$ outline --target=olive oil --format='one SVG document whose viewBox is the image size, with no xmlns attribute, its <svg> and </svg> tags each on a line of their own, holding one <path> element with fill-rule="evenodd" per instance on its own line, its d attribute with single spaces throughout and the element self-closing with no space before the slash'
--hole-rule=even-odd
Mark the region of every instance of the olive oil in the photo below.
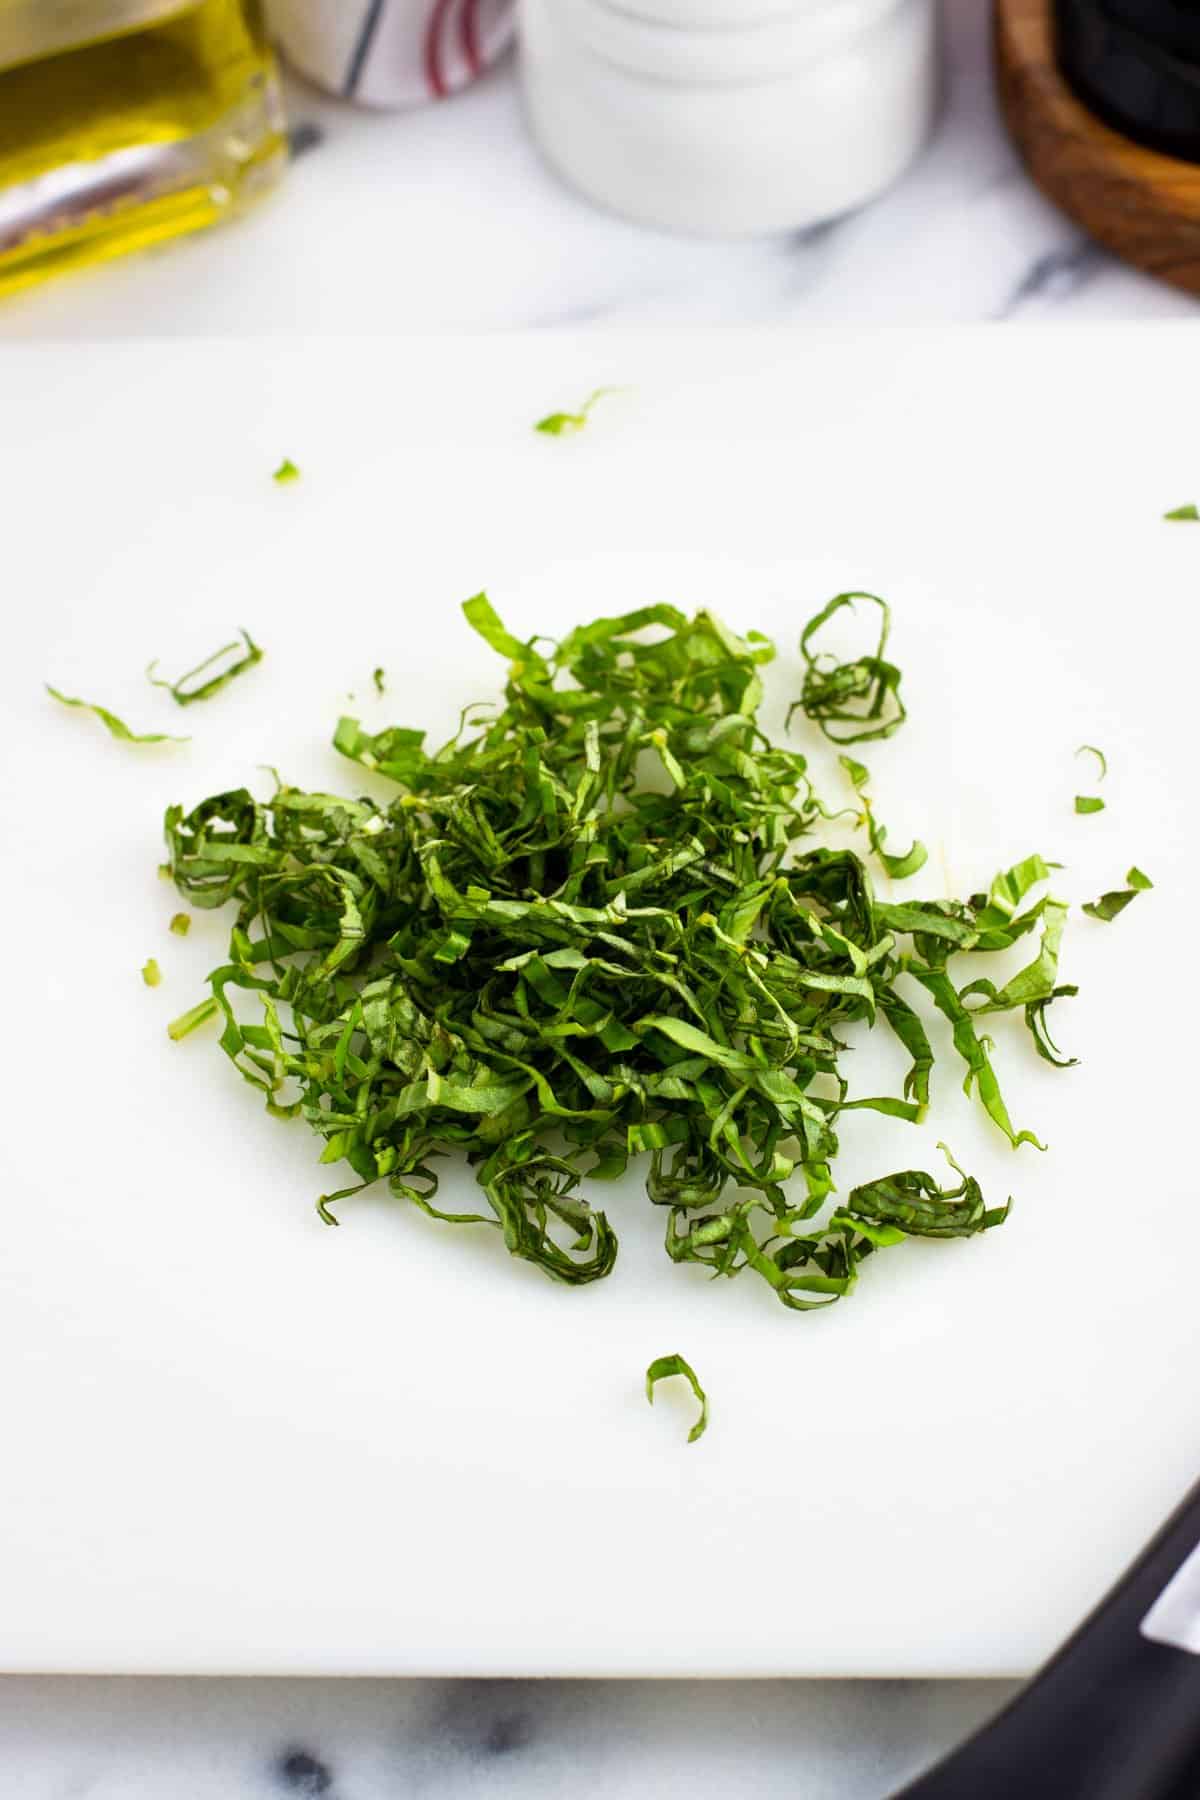
<svg viewBox="0 0 1200 1800">
<path fill-rule="evenodd" d="M 240 207 L 274 181 L 285 165 L 286 147 L 276 70 L 258 0 L 14 0 L 0 0 L 0 294 L 66 267 L 83 265 L 214 222 Z"/>
</svg>

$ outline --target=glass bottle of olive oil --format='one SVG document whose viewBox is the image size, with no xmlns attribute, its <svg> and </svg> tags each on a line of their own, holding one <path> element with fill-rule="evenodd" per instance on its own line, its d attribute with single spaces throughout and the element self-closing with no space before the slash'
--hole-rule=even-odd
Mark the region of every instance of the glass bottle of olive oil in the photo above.
<svg viewBox="0 0 1200 1800">
<path fill-rule="evenodd" d="M 90 263 L 212 222 L 241 206 L 278 176 L 286 155 L 279 87 L 259 0 L 0 0 L 0 294 L 62 268 Z"/>
</svg>

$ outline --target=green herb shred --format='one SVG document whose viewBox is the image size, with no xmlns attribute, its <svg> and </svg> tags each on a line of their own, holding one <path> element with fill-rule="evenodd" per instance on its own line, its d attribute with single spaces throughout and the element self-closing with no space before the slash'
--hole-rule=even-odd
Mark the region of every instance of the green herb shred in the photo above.
<svg viewBox="0 0 1200 1800">
<path fill-rule="evenodd" d="M 150 958 L 143 966 L 141 972 L 143 981 L 147 987 L 153 988 L 160 985 L 162 977 L 158 963 L 154 958 Z"/>
<path fill-rule="evenodd" d="M 700 1409 L 698 1418 L 688 1433 L 688 1443 L 696 1442 L 705 1432 L 708 1422 L 708 1403 L 706 1393 L 689 1363 L 679 1353 L 656 1358 L 649 1366 L 646 1372 L 646 1393 L 648 1401 L 653 1405 L 655 1385 L 661 1380 L 680 1376 L 689 1383 Z"/>
<path fill-rule="evenodd" d="M 1073 808 L 1078 815 L 1096 814 L 1105 810 L 1105 802 L 1100 797 L 1076 795 Z M 1107 775 L 1107 760 L 1103 752 L 1094 746 L 1085 744 L 1078 747 L 1076 757 L 1087 754 L 1096 759 L 1099 770 L 1099 779 L 1104 780 Z"/>
<path fill-rule="evenodd" d="M 554 412 L 539 420 L 534 427 L 535 432 L 555 436 L 569 435 L 582 431 L 587 424 L 593 409 L 601 399 L 617 391 L 611 387 L 601 387 L 593 392 L 575 412 Z"/>
<path fill-rule="evenodd" d="M 208 997 L 168 1024 L 168 1035 L 175 1041 L 179 1041 L 219 1013 L 218 1002 L 213 997 Z"/>
<path fill-rule="evenodd" d="M 831 1223 L 847 1223 L 881 1248 L 901 1241 L 908 1235 L 934 1238 L 969 1237 L 1004 1222 L 1012 1203 L 1010 1199 L 1002 1209 L 987 1209 L 978 1183 L 964 1173 L 944 1144 L 937 1144 L 959 1179 L 958 1186 L 944 1189 L 924 1171 L 904 1171 L 853 1189 L 845 1206 L 834 1213 Z"/>
<path fill-rule="evenodd" d="M 188 934 L 191 924 L 191 916 L 184 912 L 178 912 L 171 919 L 169 923 L 169 930 L 174 934 L 182 937 Z"/>
<path fill-rule="evenodd" d="M 1200 520 L 1200 512 L 1195 503 L 1190 503 L 1178 507 L 1163 514 L 1164 520 L 1178 522 L 1188 522 Z"/>
<path fill-rule="evenodd" d="M 154 672 L 157 666 L 157 659 L 147 667 L 146 674 L 152 685 L 166 689 L 179 706 L 184 706 L 209 699 L 242 673 L 262 661 L 264 653 L 244 628 L 240 628 L 240 639 L 222 646 L 194 668 L 172 682 L 157 677 Z M 195 686 L 196 680 L 221 662 L 226 664 Z"/>
<path fill-rule="evenodd" d="M 890 608 L 879 596 L 861 592 L 845 592 L 836 596 L 808 622 L 799 641 L 805 668 L 801 697 L 790 708 L 787 721 L 799 709 L 833 742 L 840 745 L 890 737 L 907 717 L 900 693 L 901 674 L 898 668 L 884 658 L 890 631 Z M 847 663 L 839 663 L 832 654 L 813 650 L 813 643 L 823 629 L 841 610 L 853 611 L 860 601 L 880 609 L 880 630 L 874 651 Z M 855 727 L 848 730 L 832 730 L 833 725 Z"/>
<path fill-rule="evenodd" d="M 165 834 L 177 890 L 192 908 L 236 907 L 226 961 L 211 974 L 212 998 L 170 1028 L 177 1038 L 219 1010 L 222 1049 L 277 1117 L 301 1116 L 322 1141 L 322 1163 L 347 1163 L 354 1179 L 317 1203 L 331 1225 L 337 1203 L 379 1181 L 435 1219 L 496 1229 L 510 1252 L 572 1285 L 608 1275 L 618 1239 L 594 1193 L 644 1157 L 648 1200 L 663 1209 L 668 1257 L 728 1277 L 749 1269 L 791 1310 L 823 1307 L 852 1292 L 864 1261 L 908 1237 L 966 1237 L 1001 1223 L 969 1177 L 945 1192 L 920 1170 L 880 1175 L 831 1213 L 840 1115 L 864 1108 L 916 1124 L 929 1104 L 935 1057 L 922 1018 L 901 987 L 906 974 L 949 1022 L 965 1088 L 1014 1147 L 1039 1141 L 1012 1122 L 977 1014 L 1017 1013 L 1046 1061 L 1058 1061 L 1045 1024 L 1050 1005 L 1075 991 L 1056 980 L 1066 906 L 1034 891 L 1057 866 L 1030 854 L 970 899 L 882 903 L 860 856 L 811 841 L 828 811 L 812 788 L 806 756 L 769 740 L 759 722 L 763 668 L 776 652 L 763 635 L 737 636 L 712 615 L 656 604 L 577 627 L 557 643 L 511 634 L 482 593 L 465 605 L 466 619 L 508 666 L 503 701 L 481 719 L 468 709 L 450 742 L 431 749 L 422 730 L 339 721 L 333 743 L 347 759 L 396 784 L 390 801 L 307 792 L 281 783 L 266 801 L 241 788 L 166 813 Z M 899 722 L 899 674 L 883 660 L 887 612 L 878 650 L 808 696 L 819 724 L 850 720 L 879 736 Z M 852 1093 L 844 1061 L 848 1033 L 877 1025 L 892 1033 L 911 1061 L 900 1094 Z M 1032 939 L 1028 964 L 1002 986 L 952 973 L 951 958 L 1003 951 Z M 476 1210 L 443 1211 L 437 1199 L 446 1158 L 465 1158 L 479 1183 Z"/>
<path fill-rule="evenodd" d="M 372 678 L 377 694 L 382 697 L 385 693 L 386 689 L 386 681 L 385 670 L 381 667 L 376 667 L 373 671 Z"/>
<path fill-rule="evenodd" d="M 1138 893 L 1152 889 L 1154 884 L 1141 870 L 1134 866 L 1126 873 L 1126 888 L 1105 893 L 1096 901 L 1083 904 L 1082 911 L 1092 917 L 1105 922 L 1112 922 L 1132 901 Z"/>
<path fill-rule="evenodd" d="M 293 483 L 300 479 L 301 471 L 290 458 L 284 458 L 273 473 L 272 478 L 275 483 L 282 485 Z"/>
<path fill-rule="evenodd" d="M 133 732 L 119 717 L 103 706 L 80 699 L 69 697 L 47 683 L 46 690 L 56 701 L 65 706 L 84 710 L 93 714 L 115 739 L 133 744 L 154 744 L 166 742 L 189 742 L 188 738 L 173 737 L 167 734 L 155 733 L 138 734 Z"/>
<path fill-rule="evenodd" d="M 884 847 L 887 835 L 886 830 L 875 821 L 866 787 L 870 778 L 868 769 L 860 762 L 844 754 L 838 760 L 851 781 L 862 807 L 861 822 L 866 831 L 870 845 L 887 874 L 894 880 L 905 880 L 916 874 L 927 863 L 928 853 L 923 843 L 915 840 L 909 850 L 901 855 L 889 854 Z"/>
</svg>

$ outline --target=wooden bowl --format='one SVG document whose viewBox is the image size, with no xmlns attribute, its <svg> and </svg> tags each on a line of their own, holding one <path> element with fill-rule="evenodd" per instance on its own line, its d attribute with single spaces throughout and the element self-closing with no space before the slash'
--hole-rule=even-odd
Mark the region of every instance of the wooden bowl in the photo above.
<svg viewBox="0 0 1200 1800">
<path fill-rule="evenodd" d="M 1076 98 L 1057 67 L 1053 47 L 1052 0 L 995 0 L 996 71 L 1001 108 L 1012 136 L 1036 184 L 1089 234 L 1125 260 L 1189 292 L 1200 294 L 1200 168 L 1137 144 L 1107 127 Z"/>
</svg>

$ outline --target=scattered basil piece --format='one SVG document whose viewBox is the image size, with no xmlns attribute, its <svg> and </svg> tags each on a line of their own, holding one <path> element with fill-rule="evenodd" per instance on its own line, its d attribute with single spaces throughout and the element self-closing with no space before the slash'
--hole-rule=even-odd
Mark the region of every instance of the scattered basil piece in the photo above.
<svg viewBox="0 0 1200 1800">
<path fill-rule="evenodd" d="M 209 699 L 239 675 L 261 661 L 264 653 L 244 628 L 240 628 L 240 639 L 222 646 L 198 665 L 172 682 L 157 677 L 153 672 L 157 667 L 157 659 L 147 667 L 146 674 L 152 685 L 166 689 L 178 705 L 183 706 Z M 197 686 L 188 686 L 222 660 L 232 656 L 234 660 Z"/>
<path fill-rule="evenodd" d="M 556 436 L 572 434 L 583 430 L 587 424 L 592 410 L 599 400 L 617 391 L 614 387 L 603 387 L 593 391 L 576 412 L 554 412 L 539 420 L 533 429 L 540 433 Z"/>
<path fill-rule="evenodd" d="M 1045 1017 L 1051 1003 L 1058 999 L 1077 996 L 1079 989 L 1074 985 L 1063 985 L 1053 988 L 1050 993 L 1027 1003 L 1025 1009 L 1026 1024 L 1032 1035 L 1038 1053 L 1043 1059 L 1056 1067 L 1063 1068 L 1077 1066 L 1079 1059 L 1063 1057 L 1051 1035 Z"/>
<path fill-rule="evenodd" d="M 681 1355 L 673 1354 L 655 1359 L 649 1366 L 646 1373 L 646 1392 L 649 1403 L 653 1404 L 655 1385 L 661 1380 L 680 1376 L 688 1382 L 700 1407 L 698 1419 L 689 1431 L 688 1443 L 696 1442 L 704 1433 L 708 1423 L 708 1404 L 706 1394 L 690 1364 Z"/>
<path fill-rule="evenodd" d="M 372 678 L 377 694 L 382 697 L 386 690 L 386 681 L 385 672 L 382 667 L 376 667 L 373 671 Z"/>
<path fill-rule="evenodd" d="M 1111 922 L 1127 907 L 1135 896 L 1134 889 L 1108 891 L 1094 902 L 1083 903 L 1081 910 L 1090 916 L 1105 922 Z"/>
<path fill-rule="evenodd" d="M 788 723 L 796 710 L 801 710 L 836 745 L 888 738 L 900 727 L 907 715 L 900 693 L 901 675 L 899 668 L 884 659 L 890 630 L 890 607 L 876 595 L 862 592 L 847 592 L 837 595 L 807 623 L 800 640 L 800 649 L 806 665 L 801 695 L 788 712 Z M 830 653 L 814 652 L 811 646 L 825 625 L 843 609 L 853 610 L 860 600 L 880 608 L 880 630 L 875 650 L 848 663 L 838 663 Z M 835 732 L 830 724 L 853 724 L 854 730 Z"/>
<path fill-rule="evenodd" d="M 1163 516 L 1166 521 L 1193 521 L 1200 520 L 1200 511 L 1194 503 L 1188 503 L 1165 513 Z"/>
<path fill-rule="evenodd" d="M 167 742 L 189 742 L 188 738 L 175 737 L 159 733 L 136 734 L 118 716 L 102 706 L 77 698 L 69 697 L 47 683 L 46 690 L 54 699 L 63 705 L 88 711 L 101 721 L 112 737 L 121 741 L 136 744 L 153 744 Z"/>
<path fill-rule="evenodd" d="M 191 918 L 189 914 L 180 911 L 174 915 L 170 921 L 169 928 L 172 933 L 179 936 L 186 936 L 190 930 Z"/>
<path fill-rule="evenodd" d="M 272 478 L 275 483 L 282 485 L 299 481 L 301 471 L 290 458 L 284 458 L 273 473 Z"/>
<path fill-rule="evenodd" d="M 162 978 L 158 963 L 154 958 L 150 958 L 144 965 L 141 972 L 143 981 L 147 987 L 153 988 L 159 986 Z"/>
<path fill-rule="evenodd" d="M 886 829 L 876 823 L 866 789 L 870 771 L 860 762 L 844 754 L 838 758 L 857 794 L 862 808 L 861 822 L 867 833 L 871 847 L 889 876 L 895 880 L 904 880 L 916 874 L 927 863 L 928 853 L 921 841 L 915 840 L 909 850 L 901 855 L 889 854 L 884 847 L 887 834 Z"/>
<path fill-rule="evenodd" d="M 1078 815 L 1096 814 L 1105 810 L 1105 802 L 1100 797 L 1076 795 L 1073 808 Z M 1075 753 L 1077 757 L 1084 754 L 1090 755 L 1096 759 L 1099 769 L 1099 777 L 1102 781 L 1107 775 L 1107 760 L 1103 752 L 1094 746 L 1085 744 L 1078 747 Z"/>
<path fill-rule="evenodd" d="M 1126 888 L 1105 893 L 1096 901 L 1083 904 L 1082 911 L 1092 917 L 1105 922 L 1111 922 L 1129 905 L 1137 893 L 1152 889 L 1154 883 L 1134 865 L 1126 874 Z"/>
<path fill-rule="evenodd" d="M 174 1041 L 179 1041 L 212 1018 L 216 1016 L 219 1010 L 217 1001 L 210 997 L 191 1008 L 168 1025 L 168 1034 Z"/>
</svg>

